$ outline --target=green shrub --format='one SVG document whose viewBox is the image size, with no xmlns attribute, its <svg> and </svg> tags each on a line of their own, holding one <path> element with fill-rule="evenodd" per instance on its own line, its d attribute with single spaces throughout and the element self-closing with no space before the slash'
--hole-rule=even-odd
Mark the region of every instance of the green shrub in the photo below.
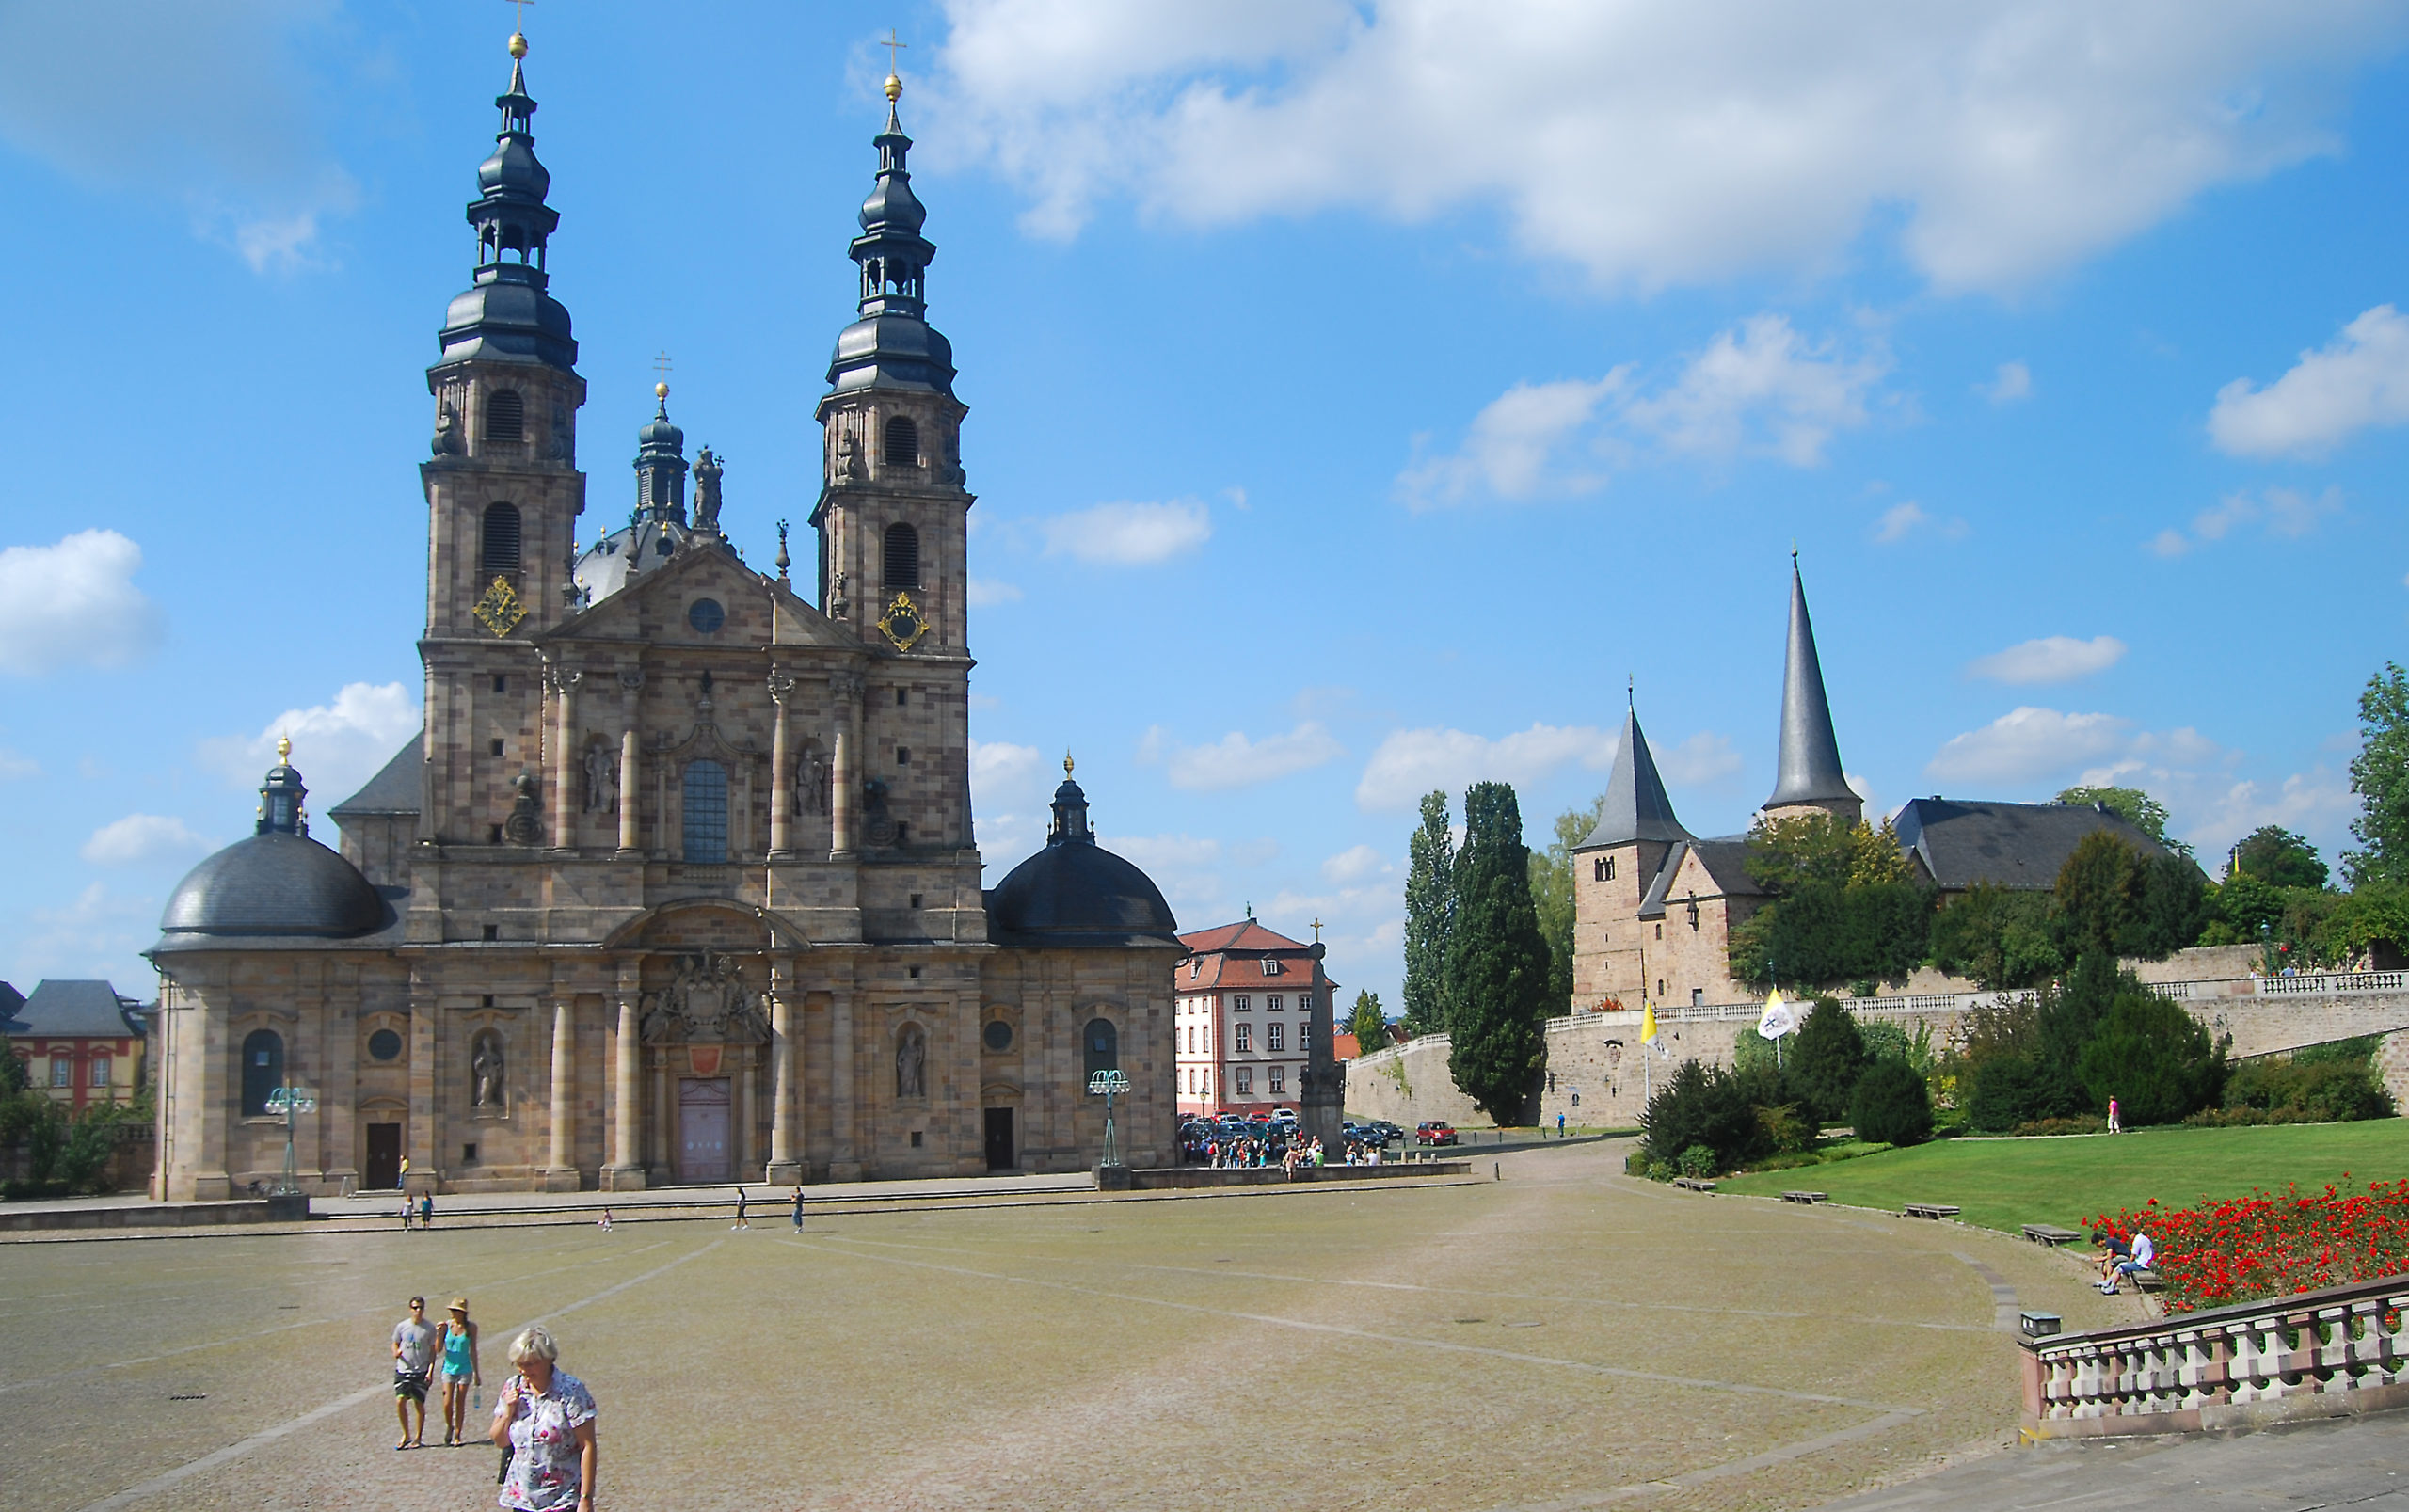
<svg viewBox="0 0 2409 1512">
<path fill-rule="evenodd" d="M 2178 1005 L 2146 991 L 2119 991 L 2097 1033 L 2081 1052 L 2080 1075 L 2096 1106 L 2104 1107 L 2112 1097 L 2118 1102 L 2121 1122 L 2133 1126 L 2176 1122 L 2218 1101 L 2227 1074 L 2223 1046 L 2211 1041 L 2209 1031 Z"/>
<path fill-rule="evenodd" d="M 1626 1154 L 1623 1170 L 1626 1176 L 1648 1177 L 1650 1162 L 1644 1147 L 1635 1147 Z"/>
<path fill-rule="evenodd" d="M 1679 1167 L 1682 1175 L 1695 1179 L 1700 1179 L 1717 1175 L 1722 1168 L 1716 1152 L 1704 1144 L 1696 1144 L 1685 1149 L 1680 1156 Z"/>
<path fill-rule="evenodd" d="M 1651 1098 L 1643 1113 L 1644 1146 L 1651 1161 L 1679 1161 L 1693 1146 L 1703 1146 L 1713 1152 L 1720 1169 L 1734 1169 L 1771 1151 L 1743 1079 L 1722 1069 L 1689 1059 L 1677 1068 Z M 1762 1083 L 1753 1074 L 1747 1081 Z"/>
<path fill-rule="evenodd" d="M 1904 1146 L 1919 1144 L 1930 1138 L 1934 1116 L 1925 1081 L 1902 1058 L 1879 1058 L 1862 1074 L 1852 1095 L 1850 1113 L 1858 1139 Z"/>
<path fill-rule="evenodd" d="M 1680 1173 L 1678 1168 L 1668 1161 L 1651 1161 L 1646 1173 L 1650 1179 L 1661 1183 L 1668 1183 Z"/>
<path fill-rule="evenodd" d="M 2087 1114 L 2039 1120 L 2017 1125 L 2011 1132 L 2019 1137 L 2072 1136 L 2102 1134 L 2106 1132 L 2105 1117 Z"/>
<path fill-rule="evenodd" d="M 1819 997 L 1795 1033 L 1785 1068 L 1788 1079 L 1818 1120 L 1830 1122 L 1848 1117 L 1850 1098 L 1870 1059 L 1854 1017 L 1833 998 Z"/>
<path fill-rule="evenodd" d="M 1963 1083 L 1966 1123 L 1983 1133 L 2005 1133 L 2037 1122 L 2065 1119 L 2088 1112 L 2089 1099 L 2086 1090 L 2065 1067 L 2050 1064 L 2036 1054 L 1997 1053 L 1976 1063 Z"/>
<path fill-rule="evenodd" d="M 2289 1062 L 2272 1059 L 2252 1060 L 2234 1069 L 2226 1088 L 2225 1111 L 2287 1112 L 2300 1115 L 2303 1122 L 2341 1122 L 2394 1116 L 2394 1103 L 2367 1060 L 2327 1059 L 2305 1060 L 2296 1055 Z"/>
<path fill-rule="evenodd" d="M 1796 1104 L 1784 1104 L 1778 1106 L 1757 1106 L 1754 1112 L 1772 1150 L 1778 1154 L 1794 1154 L 1809 1150 L 1814 1142 L 1818 1132 L 1816 1124 L 1803 1115 Z"/>
</svg>

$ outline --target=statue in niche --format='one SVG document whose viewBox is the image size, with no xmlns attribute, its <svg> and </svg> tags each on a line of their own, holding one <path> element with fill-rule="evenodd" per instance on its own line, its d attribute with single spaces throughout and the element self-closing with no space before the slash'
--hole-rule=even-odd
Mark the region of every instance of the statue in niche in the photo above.
<svg viewBox="0 0 2409 1512">
<path fill-rule="evenodd" d="M 862 450 L 859 437 L 849 426 L 842 434 L 838 445 L 838 453 L 836 470 L 837 482 L 858 482 L 862 476 Z"/>
<path fill-rule="evenodd" d="M 847 597 L 847 574 L 840 569 L 832 572 L 827 601 L 824 612 L 828 618 L 840 619 L 847 616 L 849 606 Z"/>
<path fill-rule="evenodd" d="M 447 398 L 440 404 L 436 430 L 431 444 L 432 454 L 439 456 L 462 454 L 466 449 L 457 413 L 452 402 Z"/>
<path fill-rule="evenodd" d="M 582 764 L 584 786 L 583 809 L 590 813 L 606 813 L 614 810 L 616 802 L 616 763 L 614 754 L 606 742 L 595 741 L 587 746 Z"/>
<path fill-rule="evenodd" d="M 503 825 L 503 838 L 512 844 L 530 845 L 537 843 L 541 837 L 540 808 L 534 777 L 523 771 L 513 781 L 515 794 L 512 809 Z"/>
<path fill-rule="evenodd" d="M 896 1056 L 896 1083 L 898 1098 L 922 1098 L 926 1096 L 925 1074 L 925 1037 L 918 1026 L 906 1026 L 900 1036 Z"/>
<path fill-rule="evenodd" d="M 679 959 L 669 986 L 643 996 L 639 1036 L 645 1043 L 700 1042 L 766 1043 L 771 1027 L 759 995 L 745 986 L 735 960 L 710 949 Z"/>
<path fill-rule="evenodd" d="M 795 811 L 803 815 L 825 815 L 828 809 L 830 776 L 828 761 L 817 742 L 807 742 L 797 765 L 794 798 Z"/>
<path fill-rule="evenodd" d="M 865 836 L 869 846 L 883 848 L 895 845 L 899 837 L 899 825 L 887 808 L 888 785 L 884 779 L 872 777 L 863 783 Z"/>
<path fill-rule="evenodd" d="M 720 534 L 719 517 L 722 505 L 721 481 L 724 470 L 723 462 L 707 447 L 703 447 L 693 469 L 695 490 L 694 504 L 694 528 L 698 533 Z"/>
<path fill-rule="evenodd" d="M 472 1105 L 475 1108 L 499 1110 L 503 1106 L 504 1061 L 498 1035 L 487 1029 L 476 1037 L 471 1066 L 472 1084 Z"/>
<path fill-rule="evenodd" d="M 558 405 L 552 410 L 548 459 L 556 462 L 574 462 L 573 422 L 570 408 L 565 405 Z"/>
</svg>

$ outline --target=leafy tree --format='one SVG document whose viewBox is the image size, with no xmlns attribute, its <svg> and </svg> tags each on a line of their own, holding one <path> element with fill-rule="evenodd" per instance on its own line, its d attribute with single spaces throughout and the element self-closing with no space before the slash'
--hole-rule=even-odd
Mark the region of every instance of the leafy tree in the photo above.
<svg viewBox="0 0 2409 1512">
<path fill-rule="evenodd" d="M 2323 888 L 2328 879 L 2328 868 L 2306 837 L 2272 824 L 2260 827 L 2235 846 L 2233 871 L 2273 887 Z"/>
<path fill-rule="evenodd" d="M 2165 827 L 2170 816 L 2164 805 L 2139 788 L 2108 786 L 2074 786 L 2057 793 L 2055 803 L 2081 805 L 2101 804 L 2146 834 L 2174 853 L 2189 858 L 2193 849 L 2186 843 L 2168 836 Z"/>
<path fill-rule="evenodd" d="M 2226 1073 L 2224 1044 L 2212 1042 L 2207 1029 L 2177 1004 L 2150 993 L 2127 975 L 2095 1035 L 2081 1052 L 2080 1074 L 2095 1106 L 2102 1107 L 2114 1097 L 2123 1120 L 2135 1125 L 2175 1122 L 2214 1103 L 2222 1093 Z"/>
<path fill-rule="evenodd" d="M 1457 1087 L 1500 1125 L 1519 1122 L 1545 1061 L 1543 1021 L 1548 1015 L 1549 954 L 1530 895 L 1528 863 L 1516 795 L 1506 783 L 1474 784 L 1465 793 L 1466 836 L 1455 860 L 1455 915 L 1445 960 L 1444 989 L 1451 1040 L 1450 1069 Z"/>
<path fill-rule="evenodd" d="M 1770 1152 L 1772 1138 L 1739 1075 L 1692 1059 L 1683 1062 L 1652 1095 L 1641 1116 L 1644 1151 L 1651 1163 L 1677 1164 L 1687 1151 L 1702 1147 L 1715 1156 L 1710 1173 L 1731 1170 Z"/>
<path fill-rule="evenodd" d="M 1850 1118 L 1858 1139 L 1899 1145 L 1920 1144 L 1931 1137 L 1933 1114 L 1926 1080 L 1903 1059 L 1886 1057 L 1875 1060 L 1859 1080 L 1850 1097 Z"/>
<path fill-rule="evenodd" d="M 1446 1026 L 1445 963 L 1455 912 L 1454 858 L 1446 793 L 1433 790 L 1420 801 L 1421 823 L 1411 837 L 1409 871 L 1405 886 L 1406 911 L 1402 992 L 1405 1027 L 1410 1034 L 1434 1033 Z"/>
<path fill-rule="evenodd" d="M 2232 942 L 2256 943 L 2264 933 L 2271 933 L 2283 916 L 2286 902 L 2283 893 L 2275 886 L 2243 870 L 2235 874 L 2217 889 L 2214 901 L 2218 915 L 2228 928 Z"/>
<path fill-rule="evenodd" d="M 1818 811 L 1777 818 L 1761 818 L 1751 830 L 1745 866 L 1751 878 L 1777 895 L 1811 881 L 1843 886 L 1909 881 L 1912 872 L 1888 819 L 1877 831 L 1861 821 L 1847 823 L 1831 815 Z"/>
<path fill-rule="evenodd" d="M 1551 967 L 1548 994 L 1551 1015 L 1561 1015 L 1571 1011 L 1575 908 L 1571 850 L 1592 834 L 1603 813 L 1605 799 L 1602 793 L 1588 805 L 1567 810 L 1554 820 L 1554 841 L 1543 851 L 1533 851 L 1529 860 L 1530 887 L 1541 932 L 1550 948 Z"/>
<path fill-rule="evenodd" d="M 1356 1037 L 1359 1054 L 1368 1054 L 1387 1046 L 1386 1019 L 1378 996 L 1368 990 L 1360 990 L 1349 1015 L 1347 1029 Z"/>
<path fill-rule="evenodd" d="M 2120 836 L 2102 830 L 2084 836 L 2061 869 L 2055 892 L 2058 941 L 2062 953 L 2072 958 L 2095 952 L 2157 959 L 2195 943 L 2212 916 L 2205 879 L 2194 863 L 2181 856 L 2144 856 Z"/>
<path fill-rule="evenodd" d="M 1785 1060 L 1789 1080 L 1821 1121 L 1836 1121 L 1847 1116 L 1850 1096 L 1871 1059 L 1853 1016 L 1832 997 L 1819 997 L 1796 1031 Z"/>
<path fill-rule="evenodd" d="M 7 1097 L 29 1090 L 30 1080 L 25 1059 L 8 1051 L 5 1044 L 0 1044 L 0 1097 Z"/>
<path fill-rule="evenodd" d="M 1902 979 L 1927 956 L 1931 897 L 1913 884 L 1907 862 L 1888 821 L 1877 831 L 1861 822 L 1850 824 L 1820 812 L 1759 821 L 1751 833 L 1746 864 L 1750 876 L 1776 897 L 1732 931 L 1728 954 L 1734 978 L 1757 985 L 1794 980 L 1818 986 Z"/>
<path fill-rule="evenodd" d="M 2051 897 L 2046 893 L 2014 890 L 1987 883 L 1977 884 L 1940 908 L 1931 923 L 1931 962 L 1941 970 L 1971 978 L 1982 989 L 1994 991 L 2027 986 L 2057 973 L 2066 964 L 2051 930 Z"/>
<path fill-rule="evenodd" d="M 2362 748 L 2350 766 L 2353 791 L 2362 798 L 2362 810 L 2351 829 L 2366 849 L 2344 852 L 2341 867 L 2355 889 L 2373 883 L 2409 884 L 2409 676 L 2398 663 L 2387 661 L 2384 671 L 2371 677 L 2359 701 Z"/>
</svg>

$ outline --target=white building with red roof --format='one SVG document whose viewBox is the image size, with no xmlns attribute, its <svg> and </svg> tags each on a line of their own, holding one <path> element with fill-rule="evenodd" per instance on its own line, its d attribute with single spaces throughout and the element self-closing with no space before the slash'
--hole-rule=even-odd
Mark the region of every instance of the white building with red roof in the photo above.
<svg viewBox="0 0 2409 1512">
<path fill-rule="evenodd" d="M 1179 935 L 1189 952 L 1177 964 L 1174 980 L 1177 1106 L 1183 1114 L 1251 1113 L 1286 1107 L 1302 1112 L 1317 1040 L 1323 1063 L 1331 1059 L 1334 984 L 1320 969 L 1322 947 L 1282 936 L 1252 919 Z"/>
</svg>

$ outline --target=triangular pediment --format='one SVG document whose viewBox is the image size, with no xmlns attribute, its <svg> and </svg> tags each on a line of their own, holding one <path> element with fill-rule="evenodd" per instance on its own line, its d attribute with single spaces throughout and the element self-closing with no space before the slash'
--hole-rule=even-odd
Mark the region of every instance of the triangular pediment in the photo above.
<svg viewBox="0 0 2409 1512">
<path fill-rule="evenodd" d="M 640 573 L 619 589 L 575 613 L 538 638 L 545 642 L 599 640 L 730 648 L 778 645 L 859 651 L 862 644 L 851 632 L 830 621 L 777 579 L 755 571 L 725 550 L 695 545 L 678 552 L 658 566 Z"/>
</svg>

